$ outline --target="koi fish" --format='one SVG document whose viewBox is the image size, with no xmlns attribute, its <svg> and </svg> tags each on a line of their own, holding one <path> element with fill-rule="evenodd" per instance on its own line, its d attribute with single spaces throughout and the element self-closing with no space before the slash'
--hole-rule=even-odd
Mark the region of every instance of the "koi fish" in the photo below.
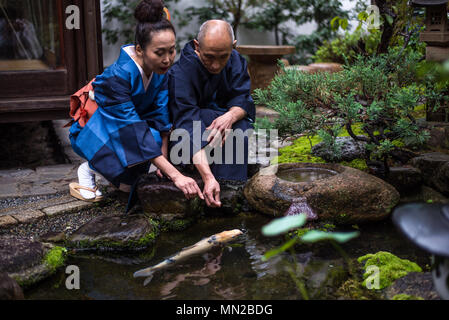
<svg viewBox="0 0 449 320">
<path fill-rule="evenodd" d="M 179 262 L 183 261 L 195 255 L 198 255 L 206 252 L 212 248 L 229 242 L 244 233 L 238 229 L 226 231 L 222 232 L 203 239 L 191 246 L 184 248 L 178 253 L 166 259 L 160 263 L 154 266 L 146 268 L 136 271 L 133 275 L 134 278 L 141 277 L 147 277 L 144 282 L 144 286 L 148 284 L 152 279 L 155 272 L 161 270 L 165 269 L 174 265 Z"/>
</svg>

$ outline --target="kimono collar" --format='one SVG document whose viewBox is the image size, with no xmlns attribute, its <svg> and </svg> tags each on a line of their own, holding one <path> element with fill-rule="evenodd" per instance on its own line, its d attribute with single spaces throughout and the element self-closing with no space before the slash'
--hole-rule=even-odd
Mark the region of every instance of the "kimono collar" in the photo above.
<svg viewBox="0 0 449 320">
<path fill-rule="evenodd" d="M 119 64 L 123 63 L 121 62 L 128 63 L 132 60 L 137 68 L 142 78 L 143 83 L 145 91 L 147 91 L 149 85 L 152 79 L 153 75 L 153 73 L 148 77 L 145 73 L 141 66 L 132 58 L 132 56 L 136 56 L 135 47 L 134 45 L 126 45 L 121 47 L 121 53 L 119 59 Z"/>
</svg>

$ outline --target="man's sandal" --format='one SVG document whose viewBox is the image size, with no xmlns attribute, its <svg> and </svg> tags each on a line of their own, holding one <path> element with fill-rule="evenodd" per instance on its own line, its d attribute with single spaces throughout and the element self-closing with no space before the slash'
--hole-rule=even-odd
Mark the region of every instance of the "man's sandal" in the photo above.
<svg viewBox="0 0 449 320">
<path fill-rule="evenodd" d="M 79 191 L 79 189 L 83 189 L 91 192 L 95 194 L 98 188 L 93 189 L 91 188 L 82 186 L 77 183 L 74 182 L 69 184 L 70 194 L 74 197 L 81 200 L 91 202 L 97 202 L 103 200 L 103 196 L 96 196 L 95 198 L 89 199 L 84 198 Z"/>
</svg>

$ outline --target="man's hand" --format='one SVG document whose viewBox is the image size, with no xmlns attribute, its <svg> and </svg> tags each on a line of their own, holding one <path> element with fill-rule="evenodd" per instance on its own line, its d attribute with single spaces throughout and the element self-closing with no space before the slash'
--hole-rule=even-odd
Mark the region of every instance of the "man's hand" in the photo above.
<svg viewBox="0 0 449 320">
<path fill-rule="evenodd" d="M 204 188 L 203 192 L 204 196 L 204 200 L 206 201 L 207 206 L 212 207 L 221 207 L 220 196 L 220 187 L 218 183 L 214 177 L 213 179 L 209 179 L 205 181 L 204 182 Z"/>
<path fill-rule="evenodd" d="M 207 140 L 211 145 L 213 147 L 217 146 L 220 142 L 222 147 L 226 139 L 227 134 L 230 130 L 235 122 L 234 116 L 231 112 L 227 112 L 221 116 L 217 117 L 206 130 L 211 130 Z"/>
<path fill-rule="evenodd" d="M 231 107 L 229 111 L 222 115 L 218 117 L 212 122 L 210 126 L 205 129 L 212 130 L 207 139 L 213 148 L 221 142 L 221 146 L 223 146 L 227 137 L 231 131 L 233 124 L 242 119 L 246 116 L 246 112 L 242 108 L 238 107 Z"/>
</svg>

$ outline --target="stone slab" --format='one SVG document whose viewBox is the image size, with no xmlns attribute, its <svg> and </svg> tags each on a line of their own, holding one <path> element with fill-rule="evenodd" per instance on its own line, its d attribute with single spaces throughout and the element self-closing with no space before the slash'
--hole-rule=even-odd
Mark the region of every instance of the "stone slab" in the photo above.
<svg viewBox="0 0 449 320">
<path fill-rule="evenodd" d="M 40 219 L 41 218 L 45 217 L 45 214 L 39 210 L 30 209 L 23 212 L 22 212 L 12 215 L 13 218 L 17 220 L 21 223 L 29 223 L 34 222 Z"/>
<path fill-rule="evenodd" d="M 70 202 L 53 206 L 42 209 L 43 212 L 48 216 L 52 216 L 64 213 L 64 212 L 78 210 L 88 207 L 93 205 L 93 203 L 82 201 L 72 201 L 74 202 Z"/>
<path fill-rule="evenodd" d="M 8 215 L 4 216 L 0 216 L 0 228 L 8 227 L 14 225 L 18 223 L 18 221 L 12 217 Z"/>
</svg>

